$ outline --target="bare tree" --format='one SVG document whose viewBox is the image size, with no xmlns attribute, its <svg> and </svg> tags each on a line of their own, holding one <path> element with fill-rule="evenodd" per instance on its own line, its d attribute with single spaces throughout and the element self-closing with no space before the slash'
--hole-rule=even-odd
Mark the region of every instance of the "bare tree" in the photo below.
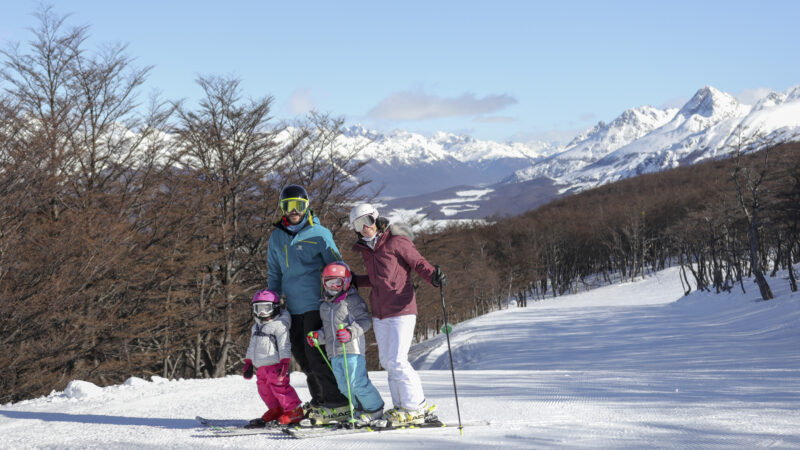
<svg viewBox="0 0 800 450">
<path fill-rule="evenodd" d="M 762 133 L 755 133 L 749 138 L 743 138 L 744 129 L 740 126 L 737 131 L 738 138 L 735 145 L 734 154 L 734 166 L 730 175 L 733 180 L 739 205 L 747 220 L 749 240 L 749 256 L 753 274 L 763 300 L 769 300 L 773 298 L 773 294 L 763 272 L 762 263 L 760 235 L 763 193 L 762 188 L 769 169 L 768 165 L 771 145 L 760 151 L 759 160 L 756 164 L 746 164 L 743 159 L 744 155 L 748 150 L 752 150 L 758 145 L 762 146 L 769 143 L 764 143 Z"/>
<path fill-rule="evenodd" d="M 356 159 L 362 150 L 373 142 L 366 138 L 352 142 L 344 142 L 344 117 L 333 117 L 329 114 L 313 111 L 287 129 L 290 136 L 290 143 L 294 150 L 288 153 L 287 163 L 282 174 L 288 183 L 296 183 L 304 186 L 312 198 L 312 208 L 336 236 L 350 227 L 342 218 L 347 215 L 351 205 L 369 199 L 361 193 L 364 186 L 371 181 L 360 178 L 360 171 L 369 161 Z"/>
<path fill-rule="evenodd" d="M 286 149 L 275 140 L 278 131 L 271 124 L 272 97 L 243 100 L 239 79 L 229 77 L 207 76 L 196 79 L 205 94 L 196 112 L 179 106 L 180 123 L 177 133 L 183 153 L 182 165 L 195 174 L 198 181 L 195 194 L 205 199 L 205 203 L 213 207 L 198 212 L 208 215 L 204 219 L 209 224 L 207 244 L 219 255 L 206 267 L 208 302 L 201 298 L 201 304 L 210 315 L 218 308 L 221 312 L 221 328 L 216 336 L 200 338 L 207 347 L 212 340 L 217 343 L 210 363 L 214 365 L 210 375 L 218 377 L 226 374 L 236 323 L 235 319 L 234 300 L 256 287 L 247 285 L 246 272 L 263 254 L 267 236 L 262 215 L 277 203 L 273 187 L 263 181 L 271 178 L 287 154 Z M 252 220 L 260 223 L 260 233 L 251 233 Z"/>
<path fill-rule="evenodd" d="M 791 291 L 795 293 L 798 289 L 794 266 L 800 256 L 800 163 L 797 159 L 797 149 L 800 148 L 800 143 L 796 143 L 785 145 L 785 150 L 777 155 L 776 162 L 778 169 L 780 182 L 776 186 L 775 204 L 771 210 L 775 217 L 777 232 L 777 240 L 776 244 L 783 252 L 776 252 L 776 270 L 779 263 L 787 269 Z"/>
<path fill-rule="evenodd" d="M 72 377 L 90 377 L 104 382 L 109 380 L 108 361 L 122 341 L 116 332 L 122 319 L 139 305 L 135 300 L 125 298 L 131 284 L 147 268 L 135 266 L 140 211 L 147 208 L 155 186 L 150 180 L 157 172 L 155 164 L 168 151 L 168 144 L 155 130 L 164 129 L 171 107 L 155 100 L 152 108 L 140 114 L 136 97 L 148 69 L 136 69 L 122 46 L 94 55 L 82 48 L 88 36 L 88 27 L 70 27 L 48 7 L 43 7 L 36 13 L 41 22 L 28 46 L 14 44 L 1 52 L 0 82 L 3 87 L 0 133 L 0 195 L 3 205 L 3 233 L 0 239 L 0 260 L 14 261 L 0 268 L 3 324 L 14 332 L 4 335 L 3 345 L 31 345 L 29 352 L 1 352 L 5 359 L 0 364 L 12 368 L 14 388 L 9 395 L 45 389 Z M 59 299 L 59 314 L 52 314 L 52 299 Z M 59 341 L 59 349 L 38 344 Z M 40 375 L 48 372 L 57 378 L 55 383 Z M 43 332 L 42 322 L 50 324 Z M 38 376 L 27 376 L 34 369 Z"/>
<path fill-rule="evenodd" d="M 35 13 L 41 25 L 33 30 L 34 37 L 28 49 L 15 42 L 6 49 L 0 50 L 0 56 L 4 57 L 0 78 L 6 84 L 5 91 L 15 99 L 27 124 L 24 133 L 16 134 L 17 141 L 7 146 L 8 158 L 16 164 L 28 166 L 32 173 L 38 173 L 42 181 L 48 181 L 39 185 L 39 208 L 48 211 L 56 221 L 62 208 L 64 186 L 68 183 L 65 175 L 74 162 L 69 140 L 79 124 L 75 89 L 77 68 L 76 60 L 82 56 L 82 45 L 88 36 L 88 28 L 84 26 L 65 29 L 65 18 L 57 16 L 50 7 L 42 7 Z"/>
</svg>

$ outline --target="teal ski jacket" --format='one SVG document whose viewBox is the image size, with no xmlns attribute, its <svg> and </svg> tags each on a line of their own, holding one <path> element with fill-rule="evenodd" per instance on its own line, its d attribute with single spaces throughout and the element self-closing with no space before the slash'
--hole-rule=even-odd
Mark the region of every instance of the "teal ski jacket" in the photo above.
<svg viewBox="0 0 800 450">
<path fill-rule="evenodd" d="M 321 274 L 323 269 L 328 263 L 343 260 L 329 230 L 320 224 L 319 219 L 310 210 L 301 222 L 302 226 L 296 233 L 290 230 L 284 218 L 273 224 L 277 228 L 272 231 L 269 240 L 267 253 L 268 273 L 268 288 L 285 297 L 288 311 L 293 315 L 301 314 L 319 309 L 322 293 Z"/>
</svg>

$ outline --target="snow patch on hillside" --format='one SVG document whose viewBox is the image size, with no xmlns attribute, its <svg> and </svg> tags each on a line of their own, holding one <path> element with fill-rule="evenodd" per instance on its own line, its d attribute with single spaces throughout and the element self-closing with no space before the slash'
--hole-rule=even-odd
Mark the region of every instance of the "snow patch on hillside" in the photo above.
<svg viewBox="0 0 800 450">
<path fill-rule="evenodd" d="M 551 178 L 562 187 L 560 193 L 575 192 L 646 173 L 651 173 L 726 155 L 735 150 L 740 142 L 755 143 L 750 150 L 783 142 L 800 140 L 800 85 L 784 93 L 771 93 L 753 106 L 741 104 L 731 95 L 709 86 L 700 89 L 680 110 L 660 110 L 649 107 L 634 108 L 625 112 L 608 125 L 601 122 L 594 128 L 580 135 L 562 151 L 536 162 L 530 167 L 516 172 L 512 181 L 523 181 L 541 177 Z"/>
</svg>

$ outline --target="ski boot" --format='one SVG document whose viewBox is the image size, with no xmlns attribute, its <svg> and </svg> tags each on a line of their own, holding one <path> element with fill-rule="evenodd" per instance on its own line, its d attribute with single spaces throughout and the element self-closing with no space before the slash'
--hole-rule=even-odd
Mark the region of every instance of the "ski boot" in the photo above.
<svg viewBox="0 0 800 450">
<path fill-rule="evenodd" d="M 349 404 L 337 407 L 322 407 L 314 409 L 308 413 L 308 418 L 302 421 L 300 425 L 307 426 L 316 426 L 337 423 L 347 423 L 350 418 L 350 413 Z"/>
<path fill-rule="evenodd" d="M 383 412 L 382 408 L 373 412 L 359 411 L 355 414 L 356 424 L 357 427 L 371 427 L 384 428 L 388 426 L 388 420 L 384 418 Z"/>
<path fill-rule="evenodd" d="M 275 408 L 271 408 L 266 412 L 259 418 L 251 420 L 244 428 L 263 428 L 274 422 L 278 420 L 284 412 L 280 406 Z"/>
<path fill-rule="evenodd" d="M 298 423 L 305 418 L 304 417 L 302 406 L 298 406 L 298 407 L 290 411 L 283 412 L 283 414 L 278 418 L 278 422 L 283 425 Z"/>
<path fill-rule="evenodd" d="M 302 404 L 301 406 L 304 412 L 304 418 L 308 418 L 310 413 L 314 410 L 320 408 L 320 404 L 314 400 L 313 399 L 309 401 Z"/>
<path fill-rule="evenodd" d="M 417 409 L 409 409 L 398 406 L 385 412 L 384 416 L 393 427 L 422 424 L 428 422 L 437 422 L 438 420 L 435 414 L 436 410 L 436 405 L 429 405 L 425 403 Z"/>
<path fill-rule="evenodd" d="M 435 423 L 442 424 L 441 420 L 438 418 L 437 413 L 438 412 L 436 403 L 429 405 L 425 403 L 422 408 L 424 412 L 424 423 Z"/>
</svg>

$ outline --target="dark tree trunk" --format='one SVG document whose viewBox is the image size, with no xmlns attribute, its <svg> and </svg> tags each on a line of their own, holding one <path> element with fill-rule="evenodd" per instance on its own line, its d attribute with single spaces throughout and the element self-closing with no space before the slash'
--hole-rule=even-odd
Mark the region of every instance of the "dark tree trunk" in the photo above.
<svg viewBox="0 0 800 450">
<path fill-rule="evenodd" d="M 762 271 L 759 257 L 760 239 L 758 231 L 758 208 L 753 208 L 752 215 L 748 230 L 749 236 L 749 248 L 750 260 L 754 277 L 763 300 L 768 300 L 773 299 L 773 294 L 769 285 Z"/>
</svg>

